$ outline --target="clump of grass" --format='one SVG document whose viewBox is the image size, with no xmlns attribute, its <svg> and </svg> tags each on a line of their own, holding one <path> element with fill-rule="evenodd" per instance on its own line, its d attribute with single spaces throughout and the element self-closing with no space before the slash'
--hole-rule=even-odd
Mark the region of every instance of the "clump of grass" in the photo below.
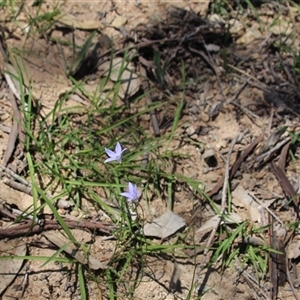
<svg viewBox="0 0 300 300">
<path fill-rule="evenodd" d="M 71 244 L 79 246 L 89 257 L 89 247 L 78 242 L 54 205 L 56 199 L 63 197 L 72 202 L 74 210 L 83 211 L 82 204 L 87 201 L 97 210 L 101 210 L 108 216 L 116 228 L 113 234 L 115 241 L 115 249 L 108 269 L 95 276 L 92 271 L 87 271 L 81 263 L 71 258 L 61 258 L 65 245 L 50 257 L 28 257 L 28 259 L 41 260 L 46 264 L 50 262 L 62 262 L 76 265 L 79 287 L 82 299 L 87 299 L 86 283 L 88 278 L 97 281 L 100 277 L 105 282 L 109 299 L 115 299 L 121 295 L 132 299 L 135 289 L 140 281 L 139 276 L 133 279 L 128 277 L 133 271 L 142 270 L 147 264 L 147 256 L 165 253 L 173 255 L 187 247 L 182 239 L 176 239 L 174 244 L 162 245 L 148 239 L 142 234 L 144 219 L 140 216 L 133 218 L 137 206 L 129 204 L 121 194 L 131 181 L 141 193 L 145 193 L 145 189 L 154 184 L 153 192 L 160 196 L 162 192 L 159 182 L 163 179 L 167 187 L 168 208 L 172 209 L 174 204 L 174 186 L 184 183 L 194 189 L 195 193 L 207 199 L 218 213 L 218 209 L 199 187 L 199 182 L 165 170 L 165 165 L 171 160 L 182 155 L 167 150 L 175 135 L 183 107 L 184 97 L 178 104 L 173 125 L 169 134 L 155 139 L 146 130 L 136 126 L 137 119 L 163 104 L 161 103 L 145 108 L 139 103 L 141 96 L 136 98 L 132 104 L 137 108 L 137 113 L 129 114 L 125 105 L 117 105 L 117 100 L 112 108 L 106 104 L 112 100 L 101 101 L 94 95 L 87 95 L 93 101 L 87 108 L 78 107 L 81 117 L 73 110 L 63 109 L 64 103 L 75 88 L 80 88 L 80 83 L 74 81 L 74 87 L 60 99 L 56 103 L 53 109 L 42 119 L 33 112 L 32 98 L 22 95 L 22 109 L 25 121 L 26 141 L 26 155 L 28 166 L 28 172 L 25 176 L 31 178 L 33 198 L 32 213 L 35 219 L 45 206 L 49 208 L 61 226 L 64 234 Z M 209 264 L 214 264 L 221 256 L 225 267 L 229 266 L 236 255 L 243 255 L 246 262 L 255 265 L 256 272 L 266 271 L 265 256 L 260 256 L 262 252 L 254 247 L 249 247 L 245 255 L 236 245 L 236 240 L 245 234 L 246 224 L 242 223 L 233 229 L 222 226 L 219 232 L 226 231 L 227 237 L 215 249 Z M 121 154 L 121 163 L 113 162 L 104 163 L 107 156 L 105 148 L 114 149 L 118 140 L 128 149 Z M 142 164 L 142 158 L 146 150 L 151 155 L 147 164 Z M 117 96 L 120 85 L 115 85 L 110 93 Z M 24 84 L 20 73 L 20 85 Z M 34 124 L 40 129 L 36 133 Z M 53 198 L 48 196 L 55 194 Z"/>
<path fill-rule="evenodd" d="M 98 100 L 104 87 L 101 80 L 96 94 L 92 95 L 83 90 L 81 83 L 74 81 L 74 86 L 60 98 L 56 102 L 52 110 L 42 118 L 34 111 L 32 96 L 21 94 L 22 110 L 25 121 L 24 127 L 26 134 L 25 150 L 28 167 L 24 175 L 31 181 L 33 198 L 32 213 L 35 218 L 47 206 L 61 226 L 64 234 L 71 244 L 79 246 L 89 256 L 89 248 L 79 243 L 74 236 L 55 206 L 55 201 L 62 197 L 73 203 L 73 209 L 83 213 L 83 203 L 87 201 L 97 210 L 101 209 L 116 227 L 113 236 L 115 240 L 115 249 L 109 268 L 101 274 L 107 285 L 110 299 L 114 299 L 120 293 L 118 289 L 122 286 L 122 293 L 132 296 L 139 279 L 132 280 L 128 278 L 128 271 L 134 267 L 139 269 L 145 265 L 147 255 L 163 253 L 174 253 L 174 249 L 181 249 L 185 246 L 180 244 L 160 245 L 150 240 L 146 239 L 142 232 L 144 220 L 139 217 L 135 221 L 131 214 L 135 212 L 135 207 L 130 205 L 121 194 L 126 188 L 129 181 L 135 184 L 141 192 L 151 184 L 154 184 L 154 193 L 161 194 L 159 179 L 163 179 L 168 187 L 168 207 L 173 208 L 173 185 L 180 179 L 176 174 L 168 173 L 164 170 L 164 166 L 178 154 L 168 152 L 168 147 L 162 151 L 164 145 L 171 142 L 175 134 L 180 116 L 183 107 L 184 99 L 180 101 L 170 136 L 155 138 L 148 131 L 137 125 L 141 117 L 156 108 L 160 107 L 164 103 L 155 103 L 151 106 L 143 107 L 139 100 L 145 95 L 139 96 L 130 104 L 136 108 L 137 113 L 129 114 L 127 106 L 117 101 L 120 84 L 115 84 L 107 94 L 107 99 Z M 61 259 L 65 249 L 63 245 L 52 257 L 28 257 L 28 259 L 35 259 L 44 260 L 44 264 L 60 261 L 77 265 L 77 276 L 82 299 L 87 299 L 86 276 L 90 278 L 92 273 L 86 272 L 84 266 L 72 258 Z M 64 104 L 76 89 L 83 91 L 91 101 L 91 105 L 84 107 L 80 106 L 65 109 Z M 129 149 L 122 154 L 122 163 L 113 162 L 105 164 L 106 154 L 105 148 L 114 149 L 118 140 Z M 147 150 L 150 157 L 147 164 L 142 164 L 142 158 Z M 24 85 L 21 72 L 18 78 L 20 86 Z M 126 69 L 125 63 L 120 73 Z"/>
</svg>

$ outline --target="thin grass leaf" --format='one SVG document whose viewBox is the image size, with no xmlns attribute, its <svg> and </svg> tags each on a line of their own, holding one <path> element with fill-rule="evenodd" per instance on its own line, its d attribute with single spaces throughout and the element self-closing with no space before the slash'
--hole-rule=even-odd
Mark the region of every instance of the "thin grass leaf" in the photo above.
<svg viewBox="0 0 300 300">
<path fill-rule="evenodd" d="M 56 262 L 59 254 L 61 254 L 68 246 L 68 244 L 65 244 L 65 245 L 56 251 L 52 256 L 45 260 L 45 262 L 40 266 L 43 267 L 49 263 L 52 262 Z"/>
<path fill-rule="evenodd" d="M 15 259 L 28 260 L 43 261 L 51 259 L 53 257 L 45 256 L 35 256 L 27 255 L 25 256 L 0 256 L 0 260 L 8 260 Z M 71 258 L 60 257 L 56 257 L 55 260 L 56 262 L 67 263 L 73 263 L 77 262 L 75 259 Z"/>
<path fill-rule="evenodd" d="M 254 248 L 250 245 L 249 244 L 248 251 L 249 257 L 252 263 L 252 265 L 255 271 L 256 277 L 259 283 L 259 269 L 257 261 L 257 257 L 254 251 Z"/>
<path fill-rule="evenodd" d="M 225 261 L 225 266 L 229 266 L 232 261 L 238 256 L 240 252 L 239 248 L 236 249 L 230 253 L 230 254 L 226 262 Z"/>
<path fill-rule="evenodd" d="M 84 60 L 87 56 L 88 51 L 90 48 L 92 44 L 92 41 L 95 35 L 96 35 L 96 31 L 92 32 L 83 45 L 77 57 L 74 62 L 70 67 L 69 71 L 67 75 L 68 77 L 75 73 L 78 69 Z M 75 41 L 73 41 L 73 45 L 75 45 Z"/>
<path fill-rule="evenodd" d="M 80 291 L 80 295 L 82 300 L 86 300 L 87 298 L 86 284 L 85 283 L 84 272 L 82 264 L 78 263 L 77 266 L 77 274 L 79 283 Z"/>
<path fill-rule="evenodd" d="M 32 185 L 33 206 L 33 220 L 35 220 L 37 219 L 38 207 L 38 193 L 36 189 L 35 188 L 35 172 L 32 161 L 31 156 L 29 152 L 26 153 L 26 154 L 28 165 L 30 177 Z"/>
<path fill-rule="evenodd" d="M 154 50 L 153 63 L 154 61 L 155 68 L 155 72 L 158 83 L 160 87 L 164 87 L 165 85 L 165 68 L 162 68 L 161 63 L 161 56 L 159 51 Z"/>
<path fill-rule="evenodd" d="M 113 270 L 107 269 L 106 271 L 105 269 L 106 280 L 107 278 L 107 283 L 109 290 L 109 298 L 110 300 L 114 300 L 116 299 L 115 294 L 115 286 L 114 281 L 112 276 Z"/>
<path fill-rule="evenodd" d="M 42 198 L 47 204 L 53 213 L 55 217 L 58 222 L 62 227 L 64 231 L 72 242 L 77 245 L 77 242 L 70 230 L 62 218 L 57 211 L 57 210 L 53 204 L 48 198 L 42 189 L 40 189 L 38 185 L 35 182 L 34 173 L 35 175 L 31 157 L 29 153 L 26 154 L 28 165 L 29 165 L 29 169 L 31 169 L 31 178 L 33 190 L 33 193 L 35 189 L 36 191 L 34 192 L 38 194 L 35 195 L 40 195 Z"/>
<path fill-rule="evenodd" d="M 122 277 L 123 278 L 130 267 L 130 264 L 133 258 L 133 256 L 131 252 L 132 251 L 128 251 L 127 253 L 126 251 L 126 255 L 124 264 L 122 264 L 122 267 L 120 272 L 119 273 L 119 277 L 122 281 Z M 134 250 L 133 251 L 134 253 Z"/>
</svg>

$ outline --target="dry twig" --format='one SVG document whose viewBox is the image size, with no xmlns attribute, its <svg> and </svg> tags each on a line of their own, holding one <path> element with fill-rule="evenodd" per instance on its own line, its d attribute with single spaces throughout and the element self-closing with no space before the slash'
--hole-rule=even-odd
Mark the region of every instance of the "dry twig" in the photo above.
<svg viewBox="0 0 300 300">
<path fill-rule="evenodd" d="M 58 230 L 62 229 L 61 225 L 55 220 L 45 219 L 42 225 L 37 224 L 33 224 L 32 220 L 26 221 L 27 222 L 3 229 L 0 229 L 0 239 L 7 238 L 23 237 L 29 235 L 38 234 L 45 231 L 52 230 Z M 87 231 L 99 231 L 106 234 L 110 234 L 113 229 L 112 225 L 106 224 L 106 223 L 86 221 L 84 220 L 78 221 L 74 221 L 65 219 L 64 221 L 66 225 L 67 225 L 69 229 L 81 229 Z"/>
<path fill-rule="evenodd" d="M 10 177 L 18 181 L 27 187 L 32 187 L 30 183 L 25 179 L 14 172 L 8 168 L 0 164 L 0 169 L 4 172 Z"/>
<path fill-rule="evenodd" d="M 272 148 L 268 151 L 264 153 L 257 157 L 256 157 L 255 161 L 260 163 L 260 161 L 264 159 L 265 157 L 269 156 L 275 152 L 291 140 L 291 139 L 292 138 L 288 137 L 286 138 L 277 144 Z"/>
</svg>

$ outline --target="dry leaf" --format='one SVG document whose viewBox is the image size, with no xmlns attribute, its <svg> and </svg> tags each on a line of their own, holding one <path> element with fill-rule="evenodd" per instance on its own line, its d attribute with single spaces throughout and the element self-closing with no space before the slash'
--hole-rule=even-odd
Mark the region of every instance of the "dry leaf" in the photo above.
<svg viewBox="0 0 300 300">
<path fill-rule="evenodd" d="M 244 30 L 244 26 L 240 21 L 235 19 L 231 19 L 230 21 L 229 19 L 229 31 L 232 35 L 237 36 L 241 36 L 243 34 Z"/>
<path fill-rule="evenodd" d="M 121 79 L 121 87 L 119 91 L 119 97 L 123 98 L 127 96 L 131 96 L 135 94 L 139 90 L 140 86 L 140 80 L 137 74 L 135 73 L 134 68 L 132 63 L 128 63 L 119 57 L 113 58 L 113 62 L 107 61 L 100 65 L 99 69 L 103 72 L 103 76 L 110 76 L 110 79 L 115 82 Z"/>
<path fill-rule="evenodd" d="M 129 96 L 129 97 L 137 93 L 140 87 L 140 81 L 138 75 L 135 74 L 131 72 L 129 72 L 125 75 L 128 75 L 128 77 L 122 76 L 122 81 L 121 88 L 119 92 L 119 95 L 122 99 Z"/>
<path fill-rule="evenodd" d="M 116 17 L 111 24 L 113 27 L 118 28 L 119 28 L 127 23 L 127 18 L 126 18 L 122 16 L 117 15 Z"/>
<path fill-rule="evenodd" d="M 263 36 L 259 30 L 255 28 L 249 28 L 251 29 L 247 29 L 247 31 L 241 37 L 236 40 L 237 44 L 245 44 L 247 45 L 251 43 L 256 40 L 264 38 L 263 37 Z"/>
<path fill-rule="evenodd" d="M 87 257 L 85 253 L 73 245 L 71 244 L 66 246 L 67 242 L 57 236 L 57 232 L 56 234 L 49 232 L 42 233 L 48 240 L 54 244 L 59 248 L 60 248 L 64 247 L 64 251 L 73 257 L 79 262 L 83 264 L 88 264 L 89 268 L 95 270 L 104 269 L 108 269 L 107 265 L 104 264 L 98 260 L 90 256 Z"/>
<path fill-rule="evenodd" d="M 150 223 L 145 224 L 144 228 L 143 229 L 145 236 L 150 237 L 155 237 L 159 238 L 164 239 L 172 235 L 180 229 L 184 227 L 186 225 L 184 220 L 180 217 L 175 214 L 171 211 L 168 211 L 161 216 L 155 219 Z"/>
<path fill-rule="evenodd" d="M 169 286 L 170 290 L 174 292 L 176 291 L 181 292 L 180 274 L 180 269 L 177 263 L 175 262 L 174 261 L 173 271 L 171 277 Z"/>
<path fill-rule="evenodd" d="M 287 36 L 291 34 L 293 30 L 293 25 L 292 23 L 287 21 L 280 18 L 280 19 L 277 20 L 276 24 L 275 24 L 269 29 L 273 34 L 278 35 L 282 34 Z"/>
<path fill-rule="evenodd" d="M 3 292 L 10 284 L 15 278 L 19 271 L 23 263 L 23 259 L 10 259 L 6 260 L 0 260 L 0 296 Z M 18 239 L 13 239 L 6 242 L 0 240 L 0 257 L 9 256 L 25 256 L 27 251 L 26 244 L 22 241 Z"/>
<path fill-rule="evenodd" d="M 249 195 L 250 193 L 245 190 L 242 185 L 238 185 L 236 189 L 232 192 L 232 203 L 237 207 L 242 207 L 246 209 L 246 213 L 244 215 L 244 219 L 249 219 L 250 217 L 250 220 L 255 222 L 260 220 L 259 204 Z"/>
<path fill-rule="evenodd" d="M 220 46 L 215 44 L 209 44 L 205 45 L 206 50 L 210 52 L 219 52 L 220 50 Z"/>
<path fill-rule="evenodd" d="M 263 148 L 262 153 L 274 147 L 281 137 L 286 131 L 286 127 L 281 127 L 283 128 L 280 128 L 271 133 L 266 142 Z"/>
<path fill-rule="evenodd" d="M 209 22 L 213 24 L 224 24 L 226 23 L 224 19 L 218 14 L 211 14 L 213 15 L 209 15 L 208 18 Z"/>
<path fill-rule="evenodd" d="M 205 233 L 212 230 L 212 229 L 216 227 L 219 222 L 220 215 L 215 215 L 203 224 L 196 232 L 197 233 L 201 233 L 201 232 Z M 227 215 L 226 214 L 225 223 L 228 224 L 240 223 L 243 221 L 241 217 L 237 214 L 235 213 L 231 213 Z"/>
<path fill-rule="evenodd" d="M 288 246 L 286 251 L 288 260 L 289 259 L 297 259 L 300 255 L 300 240 L 293 240 Z"/>
<path fill-rule="evenodd" d="M 77 18 L 70 14 L 60 14 L 62 15 L 55 16 L 54 19 L 59 22 L 69 27 L 81 29 L 86 30 L 94 30 L 103 29 L 103 25 L 101 21 L 99 20 L 91 20 L 87 18 L 86 20 L 78 20 Z"/>
</svg>

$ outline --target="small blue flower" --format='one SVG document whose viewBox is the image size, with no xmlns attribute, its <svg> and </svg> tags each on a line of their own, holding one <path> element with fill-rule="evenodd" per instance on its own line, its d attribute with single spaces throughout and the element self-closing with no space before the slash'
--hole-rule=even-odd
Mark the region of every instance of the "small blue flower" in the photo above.
<svg viewBox="0 0 300 300">
<path fill-rule="evenodd" d="M 127 148 L 124 148 L 122 151 L 122 148 L 119 142 L 117 142 L 115 149 L 115 151 L 113 151 L 109 149 L 105 148 L 105 151 L 110 158 L 107 159 L 103 162 L 105 163 L 113 161 L 119 161 L 117 162 L 121 163 L 122 155 L 125 150 L 127 150 Z"/>
<path fill-rule="evenodd" d="M 138 200 L 141 195 L 141 193 L 137 190 L 137 186 L 136 185 L 129 182 L 128 185 L 128 191 L 126 192 L 121 193 L 122 196 L 126 197 L 128 202 L 131 202 L 138 201 Z"/>
</svg>

